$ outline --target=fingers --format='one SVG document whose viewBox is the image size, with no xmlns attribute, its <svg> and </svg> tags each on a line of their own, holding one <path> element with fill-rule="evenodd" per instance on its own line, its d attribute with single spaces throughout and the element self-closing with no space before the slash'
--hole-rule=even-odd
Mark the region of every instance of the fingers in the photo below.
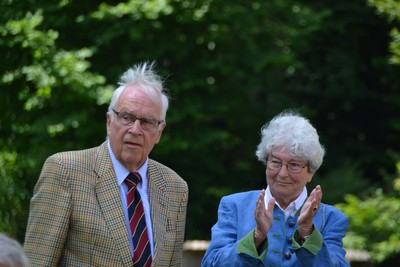
<svg viewBox="0 0 400 267">
<path fill-rule="evenodd" d="M 310 194 L 309 197 L 310 200 L 314 200 L 315 199 L 318 204 L 321 201 L 322 197 L 322 190 L 320 186 L 321 185 L 317 185 Z"/>
<path fill-rule="evenodd" d="M 314 188 L 316 196 L 316 198 L 319 200 L 317 201 L 321 201 L 322 197 L 322 190 L 320 186 L 321 185 L 317 185 L 315 189 Z"/>
<path fill-rule="evenodd" d="M 257 246 L 259 245 L 261 241 L 265 240 L 266 236 L 272 225 L 273 221 L 273 212 L 275 203 L 275 199 L 271 198 L 268 202 L 269 203 L 265 203 L 265 190 L 262 190 L 257 200 L 256 207 L 254 215 L 255 215 L 256 226 L 254 236 L 255 242 Z"/>
<path fill-rule="evenodd" d="M 273 213 L 275 202 L 275 198 L 273 197 L 269 200 L 267 210 Z"/>
<path fill-rule="evenodd" d="M 267 207 L 265 207 L 265 200 L 264 202 L 265 196 L 265 189 L 263 189 L 260 194 L 257 201 L 256 206 L 256 212 L 260 209 L 265 209 L 265 208 L 269 211 L 273 211 L 275 203 L 275 199 L 276 198 L 272 197 L 267 204 Z"/>
<path fill-rule="evenodd" d="M 313 191 L 311 192 L 310 197 L 312 210 L 316 213 L 319 208 L 322 197 L 322 191 L 320 185 L 317 185 Z"/>
<path fill-rule="evenodd" d="M 257 201 L 257 208 L 265 208 L 264 197 L 265 199 L 265 190 L 263 189 L 260 194 Z"/>
<path fill-rule="evenodd" d="M 262 213 L 265 208 L 264 199 L 265 194 L 265 190 L 263 189 L 260 194 L 258 198 L 256 203 L 255 216 L 257 218 Z"/>
<path fill-rule="evenodd" d="M 258 198 L 258 201 L 262 201 L 263 203 L 265 196 L 265 189 L 262 189 L 260 194 Z"/>
<path fill-rule="evenodd" d="M 311 229 L 313 223 L 313 219 L 314 217 L 317 213 L 320 206 L 321 201 L 322 197 L 322 190 L 319 184 L 312 191 L 309 196 L 301 211 L 300 215 L 298 219 L 298 225 L 300 230 L 301 227 L 302 231 L 302 234 L 305 234 L 309 232 L 308 230 Z"/>
</svg>

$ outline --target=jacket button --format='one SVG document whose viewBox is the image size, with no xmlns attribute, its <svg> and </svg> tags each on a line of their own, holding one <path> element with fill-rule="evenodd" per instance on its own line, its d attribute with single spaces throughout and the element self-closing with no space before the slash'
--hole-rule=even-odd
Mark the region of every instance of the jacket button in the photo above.
<svg viewBox="0 0 400 267">
<path fill-rule="evenodd" d="M 290 221 L 289 224 L 289 226 L 293 228 L 295 225 L 296 224 L 295 221 Z"/>
<path fill-rule="evenodd" d="M 287 258 L 287 260 L 291 259 L 291 253 L 290 252 L 286 252 L 284 256 L 286 260 Z"/>
</svg>

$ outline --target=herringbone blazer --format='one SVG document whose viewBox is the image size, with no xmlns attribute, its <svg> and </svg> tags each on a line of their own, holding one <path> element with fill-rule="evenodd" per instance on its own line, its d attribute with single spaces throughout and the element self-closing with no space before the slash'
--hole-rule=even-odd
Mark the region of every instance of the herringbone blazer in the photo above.
<svg viewBox="0 0 400 267">
<path fill-rule="evenodd" d="M 30 205 L 30 211 L 25 240 L 24 247 L 32 266 L 133 266 L 130 251 L 129 238 L 115 174 L 107 147 L 105 142 L 99 147 L 78 151 L 61 152 L 49 157 L 46 161 L 34 190 Z M 149 188 L 149 197 L 154 238 L 154 257 L 152 266 L 162 267 L 173 266 L 181 266 L 188 192 L 187 184 L 179 175 L 169 168 L 153 160 L 149 160 L 148 168 Z"/>
</svg>

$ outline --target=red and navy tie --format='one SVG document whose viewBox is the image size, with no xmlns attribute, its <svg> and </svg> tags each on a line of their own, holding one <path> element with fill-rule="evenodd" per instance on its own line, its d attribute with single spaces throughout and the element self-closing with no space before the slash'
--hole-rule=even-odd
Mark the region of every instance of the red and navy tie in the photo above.
<svg viewBox="0 0 400 267">
<path fill-rule="evenodd" d="M 125 180 L 125 183 L 128 187 L 127 201 L 129 218 L 133 244 L 134 248 L 133 265 L 136 267 L 147 267 L 151 266 L 152 259 L 150 245 L 147 230 L 146 223 L 142 201 L 139 193 L 136 187 L 141 180 L 141 177 L 139 173 L 130 173 Z"/>
</svg>

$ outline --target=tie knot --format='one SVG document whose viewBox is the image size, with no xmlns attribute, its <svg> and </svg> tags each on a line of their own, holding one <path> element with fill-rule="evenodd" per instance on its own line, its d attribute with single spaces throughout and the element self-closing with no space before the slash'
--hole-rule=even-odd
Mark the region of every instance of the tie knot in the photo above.
<svg viewBox="0 0 400 267">
<path fill-rule="evenodd" d="M 130 186 L 137 186 L 137 184 L 141 181 L 141 177 L 139 173 L 135 172 L 136 173 L 129 173 L 129 174 L 125 180 L 125 182 L 128 186 L 132 187 Z"/>
</svg>

